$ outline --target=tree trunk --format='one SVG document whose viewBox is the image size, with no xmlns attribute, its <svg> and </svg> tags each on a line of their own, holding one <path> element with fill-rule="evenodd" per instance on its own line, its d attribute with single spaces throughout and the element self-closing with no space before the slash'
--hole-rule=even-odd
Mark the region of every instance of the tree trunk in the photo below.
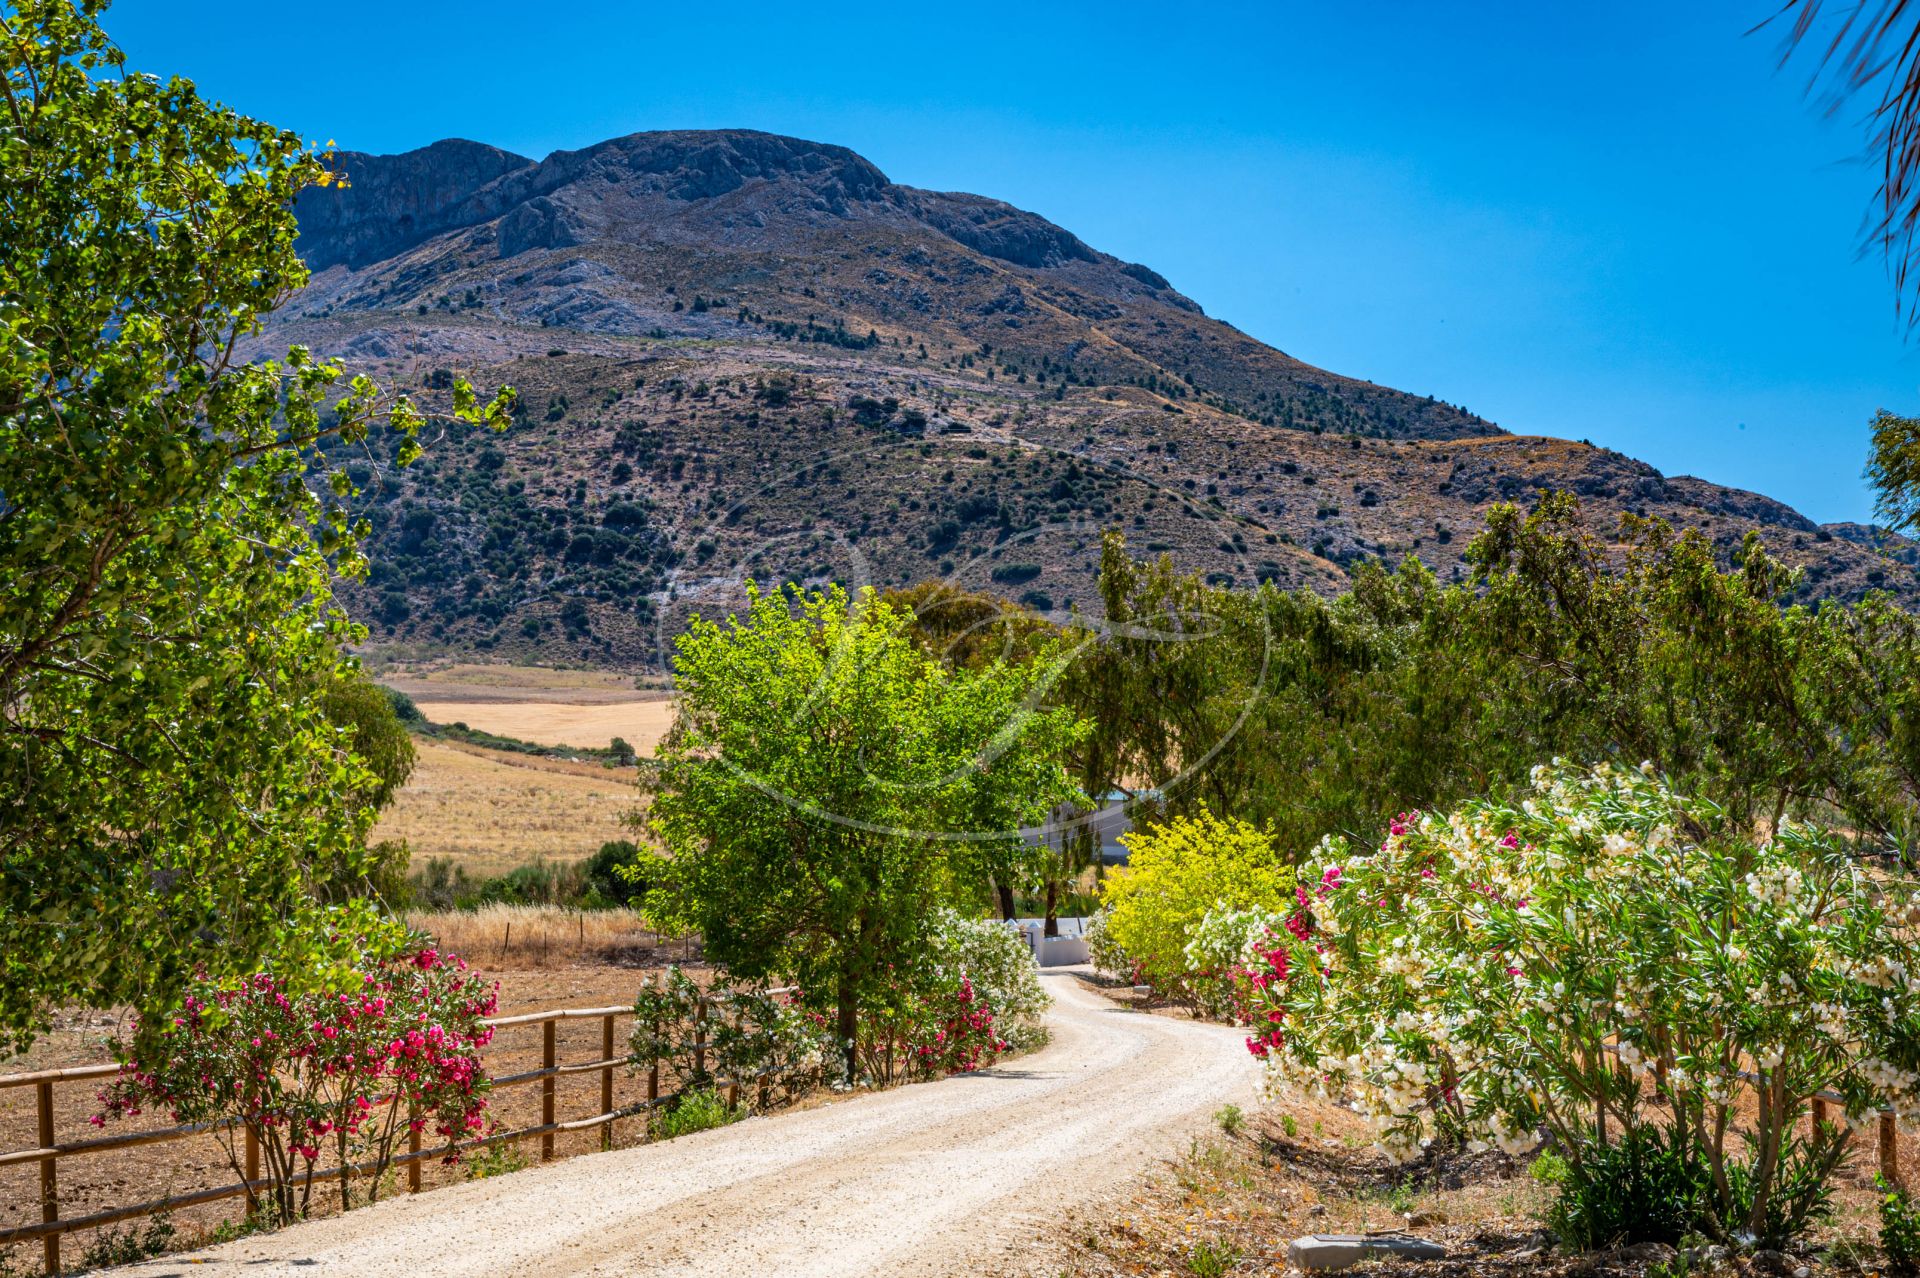
<svg viewBox="0 0 1920 1278">
<path fill-rule="evenodd" d="M 995 886 L 1003 921 L 1012 922 L 1017 919 L 1017 907 L 1014 893 L 1011 887 L 1003 882 L 997 882 Z"/>
<path fill-rule="evenodd" d="M 850 979 L 842 978 L 838 993 L 836 1031 L 844 1061 L 844 1081 L 850 1086 L 855 1082 L 857 1067 L 857 1030 L 858 1026 L 857 1005 L 854 983 Z"/>
<path fill-rule="evenodd" d="M 1057 881 L 1049 879 L 1045 887 L 1045 918 L 1043 936 L 1047 938 L 1054 938 L 1059 936 L 1057 912 L 1058 906 L 1059 885 Z"/>
</svg>

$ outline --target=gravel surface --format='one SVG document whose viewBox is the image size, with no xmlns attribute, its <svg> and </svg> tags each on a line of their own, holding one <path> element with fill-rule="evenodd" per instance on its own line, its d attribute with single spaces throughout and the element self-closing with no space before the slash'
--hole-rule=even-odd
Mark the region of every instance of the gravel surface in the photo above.
<svg viewBox="0 0 1920 1278">
<path fill-rule="evenodd" d="M 729 1278 L 837 1278 L 842 1275 L 947 1276 L 1054 1272 L 1040 1237 L 1064 1208 L 1093 1198 L 1172 1152 L 1225 1102 L 1252 1103 L 1257 1076 L 1239 1034 L 1220 1026 L 1122 1010 L 1066 972 L 1043 977 L 1055 999 L 1046 1049 L 978 1074 L 842 1100 L 662 1143 L 591 1155 L 390 1202 L 190 1255 L 164 1257 L 120 1272 L 148 1275 L 306 1275 L 314 1272 L 423 1278 L 445 1275 L 725 1275 Z"/>
</svg>

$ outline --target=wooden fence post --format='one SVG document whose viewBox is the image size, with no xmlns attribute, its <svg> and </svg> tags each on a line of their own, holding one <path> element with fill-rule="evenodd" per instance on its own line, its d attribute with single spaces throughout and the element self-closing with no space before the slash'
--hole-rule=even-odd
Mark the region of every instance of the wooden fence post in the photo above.
<svg viewBox="0 0 1920 1278">
<path fill-rule="evenodd" d="M 706 1074 L 706 1038 L 705 1031 L 708 1005 L 706 995 L 702 993 L 697 996 L 695 1014 L 695 1036 L 694 1055 L 695 1076 L 704 1082 Z"/>
<path fill-rule="evenodd" d="M 40 1159 L 40 1197 L 42 1222 L 50 1224 L 58 1221 L 57 1156 L 49 1154 Z M 45 1080 L 36 1084 L 38 1142 L 41 1149 L 50 1149 L 55 1143 L 55 1136 L 52 1080 Z M 60 1234 L 48 1233 L 43 1240 L 43 1255 L 46 1271 L 50 1276 L 61 1273 Z"/>
<path fill-rule="evenodd" d="M 731 1109 L 739 1109 L 739 1078 L 734 1076 L 739 1074 L 736 1068 L 728 1074 L 726 1082 L 726 1108 Z M 733 1042 L 739 1042 L 739 1023 L 741 1016 L 736 1008 L 733 1012 Z M 735 1051 L 735 1057 L 740 1054 Z"/>
<path fill-rule="evenodd" d="M 612 1114 L 613 1110 L 613 1065 L 608 1063 L 601 1069 L 600 1112 L 609 1116 L 602 1128 L 602 1148 L 607 1151 L 613 1148 L 614 1134 Z M 612 1062 L 614 1056 L 615 1031 L 614 1015 L 610 1013 L 602 1017 L 602 1062 Z"/>
<path fill-rule="evenodd" d="M 1817 1135 L 1821 1127 L 1828 1122 L 1827 1101 L 1817 1096 L 1811 1099 L 1810 1126 L 1812 1136 Z"/>
<path fill-rule="evenodd" d="M 1881 1175 L 1892 1185 L 1898 1187 L 1903 1185 L 1900 1175 L 1899 1164 L 1898 1137 L 1895 1114 L 1889 1111 L 1881 1113 L 1879 1124 L 1879 1158 Z"/>
<path fill-rule="evenodd" d="M 418 1156 L 422 1148 L 422 1132 L 417 1108 L 410 1106 L 409 1111 L 408 1153 L 413 1156 L 408 1163 L 408 1188 L 410 1193 L 419 1193 L 422 1187 L 422 1159 Z"/>
<path fill-rule="evenodd" d="M 244 1128 L 244 1174 L 248 1187 L 245 1200 L 248 1205 L 249 1215 L 253 1214 L 258 1200 L 252 1185 L 260 1179 L 260 1152 L 257 1128 L 249 1122 Z"/>
<path fill-rule="evenodd" d="M 555 1122 L 555 1078 L 552 1072 L 556 1067 L 556 1022 L 550 1019 L 543 1022 L 543 1070 L 547 1072 L 541 1081 L 542 1105 L 542 1125 L 549 1127 Z M 550 1160 L 554 1156 L 555 1141 L 553 1132 L 549 1130 L 542 1134 L 541 1155 L 543 1161 Z"/>
</svg>

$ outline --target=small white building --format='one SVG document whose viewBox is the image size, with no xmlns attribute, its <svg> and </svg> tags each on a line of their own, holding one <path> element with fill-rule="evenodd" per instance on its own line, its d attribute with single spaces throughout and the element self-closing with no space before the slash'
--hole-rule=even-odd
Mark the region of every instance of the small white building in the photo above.
<svg viewBox="0 0 1920 1278">
<path fill-rule="evenodd" d="M 1090 813 L 1068 805 L 1061 806 L 1046 825 L 1024 829 L 1021 834 L 1029 846 L 1045 847 L 1057 852 L 1066 844 L 1090 831 L 1097 842 L 1100 864 L 1104 866 L 1127 865 L 1129 853 L 1119 839 L 1132 829 L 1132 811 L 1137 805 L 1157 803 L 1160 797 L 1158 790 L 1130 791 L 1115 789 L 1103 796 L 1098 806 Z"/>
</svg>

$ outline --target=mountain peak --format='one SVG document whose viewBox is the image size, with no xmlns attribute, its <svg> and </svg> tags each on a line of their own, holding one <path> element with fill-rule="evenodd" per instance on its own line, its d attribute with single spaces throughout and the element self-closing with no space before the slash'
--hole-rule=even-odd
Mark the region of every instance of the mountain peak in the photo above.
<svg viewBox="0 0 1920 1278">
<path fill-rule="evenodd" d="M 272 345 L 299 342 L 398 385 L 443 387 L 454 373 L 520 390 L 520 423 L 501 440 L 437 450 L 431 463 L 380 477 L 357 455 L 348 474 L 370 493 L 376 569 L 358 600 L 384 637 L 584 660 L 653 661 L 646 635 L 688 608 L 725 612 L 741 579 L 910 583 L 931 575 L 1019 597 L 1035 609 L 1097 606 L 1098 530 L 1122 527 L 1136 547 L 1222 579 L 1336 590 L 1357 562 L 1417 555 L 1447 580 L 1465 580 L 1467 536 L 1493 503 L 1570 490 L 1603 535 L 1629 510 L 1701 532 L 1729 560 L 1751 528 L 1805 574 L 1798 598 L 1852 597 L 1883 582 L 1910 593 L 1912 544 L 1816 526 L 1780 504 L 1561 439 L 1512 436 L 1457 406 L 1313 367 L 1203 313 L 1152 269 L 1107 255 L 1046 218 L 996 199 L 903 186 L 848 148 L 747 130 L 642 132 L 533 160 L 469 141 L 449 141 L 397 156 L 342 155 L 351 186 L 304 192 L 297 212 L 313 282 L 275 317 Z"/>
</svg>

